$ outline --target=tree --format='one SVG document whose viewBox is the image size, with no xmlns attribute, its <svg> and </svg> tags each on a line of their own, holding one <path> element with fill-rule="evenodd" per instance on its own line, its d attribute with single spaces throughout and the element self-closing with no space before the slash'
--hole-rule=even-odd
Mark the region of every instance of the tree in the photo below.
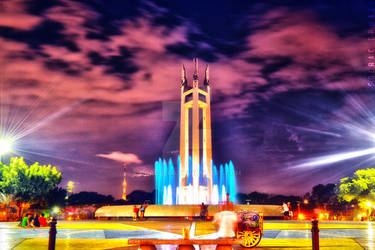
<svg viewBox="0 0 375 250">
<path fill-rule="evenodd" d="M 155 203 L 155 190 L 151 192 L 147 192 L 142 190 L 135 190 L 127 196 L 127 204 L 142 204 L 147 201 L 148 203 L 153 204 Z"/>
<path fill-rule="evenodd" d="M 240 204 L 247 204 L 247 200 L 249 200 L 248 195 L 249 194 L 241 193 L 237 193 L 236 198 L 237 202 Z"/>
<path fill-rule="evenodd" d="M 60 207 L 64 207 L 65 205 L 67 194 L 67 190 L 60 187 L 56 187 L 46 194 L 45 198 L 47 203 L 49 207 L 57 206 Z"/>
<path fill-rule="evenodd" d="M 322 208 L 329 211 L 330 214 L 333 215 L 337 216 L 345 214 L 347 210 L 348 203 L 341 200 L 341 202 L 338 197 L 335 190 L 337 188 L 335 184 L 329 183 L 331 184 L 322 185 L 324 184 L 319 184 L 313 187 L 311 195 L 306 195 L 306 199 L 307 197 L 309 201 L 309 208 L 312 209 L 318 207 Z"/>
<path fill-rule="evenodd" d="M 292 195 L 286 196 L 288 195 L 270 195 L 267 200 L 265 204 L 271 204 L 278 205 L 282 205 L 283 202 L 290 202 L 293 208 L 296 207 L 297 201 L 301 201 L 301 197 Z"/>
<path fill-rule="evenodd" d="M 268 198 L 269 198 L 269 195 L 264 193 L 260 193 L 260 192 L 255 191 L 253 192 L 248 195 L 248 199 L 250 199 L 250 203 L 253 204 L 264 204 L 266 203 Z"/>
<path fill-rule="evenodd" d="M 12 157 L 8 166 L 0 163 L 0 192 L 9 195 L 13 195 L 15 200 L 19 203 L 22 202 L 33 203 L 39 203 L 44 200 L 46 194 L 59 184 L 62 178 L 61 173 L 50 165 L 41 165 L 37 162 L 31 165 L 27 165 L 22 157 L 20 158 Z"/>
<path fill-rule="evenodd" d="M 114 200 L 114 198 L 110 195 L 105 195 L 99 194 L 96 192 L 86 192 L 84 191 L 79 193 L 70 195 L 68 199 L 68 203 L 71 205 L 82 205 L 101 204 L 111 204 Z"/>
<path fill-rule="evenodd" d="M 335 191 L 335 184 L 330 184 L 322 185 L 324 184 L 319 184 L 315 186 L 314 186 L 312 190 L 312 193 L 309 200 L 310 204 L 317 206 L 327 204 L 336 196 Z"/>
<path fill-rule="evenodd" d="M 73 188 L 75 187 L 75 183 L 73 181 L 69 181 L 67 184 L 67 189 L 66 187 L 67 193 L 71 194 L 72 192 L 73 194 Z"/>
<path fill-rule="evenodd" d="M 340 200 L 349 202 L 353 201 L 357 201 L 359 206 L 366 209 L 366 203 L 371 202 L 373 205 L 375 202 L 375 168 L 370 168 L 368 169 L 364 169 L 358 170 L 354 173 L 352 177 L 346 177 L 340 180 L 340 182 L 335 190 L 337 195 Z"/>
</svg>

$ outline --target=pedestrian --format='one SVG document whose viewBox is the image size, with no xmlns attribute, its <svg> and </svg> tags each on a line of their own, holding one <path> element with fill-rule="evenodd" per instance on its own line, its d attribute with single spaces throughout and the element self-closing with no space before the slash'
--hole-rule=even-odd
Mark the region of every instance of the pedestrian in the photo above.
<svg viewBox="0 0 375 250">
<path fill-rule="evenodd" d="M 288 214 L 288 218 L 291 219 L 293 218 L 293 214 L 292 207 L 290 202 L 287 203 L 289 213 Z"/>
<path fill-rule="evenodd" d="M 201 210 L 200 214 L 200 218 L 203 220 L 205 220 L 207 213 L 207 205 L 204 204 L 204 202 L 201 203 L 201 208 L 200 208 Z"/>
<path fill-rule="evenodd" d="M 143 220 L 145 212 L 146 206 L 145 202 L 142 206 L 141 204 L 140 211 L 141 214 L 140 215 L 140 220 Z"/>
<path fill-rule="evenodd" d="M 26 215 L 22 220 L 21 227 L 30 227 L 31 218 L 31 214 L 26 214 Z"/>
<path fill-rule="evenodd" d="M 32 225 L 35 227 L 40 227 L 39 216 L 36 212 L 34 215 L 34 217 L 32 221 Z"/>
<path fill-rule="evenodd" d="M 282 205 L 283 215 L 283 219 L 287 219 L 289 215 L 289 211 L 288 206 L 284 201 Z"/>
<path fill-rule="evenodd" d="M 40 227 L 46 227 L 48 226 L 47 221 L 46 215 L 47 216 L 45 213 L 43 216 L 42 214 L 39 218 L 39 221 Z"/>
<path fill-rule="evenodd" d="M 139 216 L 139 208 L 136 206 L 134 206 L 133 211 L 133 219 L 134 221 L 138 220 Z"/>
<path fill-rule="evenodd" d="M 213 222 L 217 224 L 219 227 L 219 229 L 217 233 L 218 238 L 231 238 L 235 237 L 235 231 L 237 223 L 237 214 L 232 211 L 223 211 L 216 214 L 215 215 L 214 220 Z"/>
</svg>

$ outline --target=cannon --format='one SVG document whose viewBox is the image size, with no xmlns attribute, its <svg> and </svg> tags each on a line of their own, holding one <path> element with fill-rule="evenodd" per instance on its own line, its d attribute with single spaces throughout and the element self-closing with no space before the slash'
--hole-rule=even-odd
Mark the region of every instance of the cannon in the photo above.
<svg viewBox="0 0 375 250">
<path fill-rule="evenodd" d="M 258 245 L 263 235 L 263 213 L 260 213 L 248 211 L 241 211 L 237 213 L 238 217 L 236 232 L 236 237 L 241 240 L 241 246 L 248 248 L 254 247 Z"/>
</svg>

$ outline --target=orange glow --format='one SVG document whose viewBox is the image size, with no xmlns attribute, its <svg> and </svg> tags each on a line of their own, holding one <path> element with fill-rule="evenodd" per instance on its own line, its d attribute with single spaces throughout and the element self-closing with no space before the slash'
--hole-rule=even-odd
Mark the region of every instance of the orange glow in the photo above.
<svg viewBox="0 0 375 250">
<path fill-rule="evenodd" d="M 71 219 L 73 218 L 69 216 L 67 219 L 69 221 L 73 220 Z"/>
<path fill-rule="evenodd" d="M 324 218 L 324 214 L 319 214 L 319 219 L 323 219 Z"/>
<path fill-rule="evenodd" d="M 299 213 L 298 216 L 299 221 L 300 220 L 304 220 L 305 218 L 304 214 Z"/>
<path fill-rule="evenodd" d="M 4 217 L 6 214 L 5 210 L 3 213 Z"/>
<path fill-rule="evenodd" d="M 303 203 L 306 204 L 308 204 L 310 202 L 306 199 L 304 199 Z"/>
</svg>

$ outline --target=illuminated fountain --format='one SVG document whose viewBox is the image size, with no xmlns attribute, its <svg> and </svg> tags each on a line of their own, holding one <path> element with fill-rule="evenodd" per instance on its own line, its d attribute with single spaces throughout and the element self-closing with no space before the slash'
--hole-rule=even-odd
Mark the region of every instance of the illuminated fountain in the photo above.
<svg viewBox="0 0 375 250">
<path fill-rule="evenodd" d="M 164 159 L 159 158 L 155 163 L 156 201 L 155 199 L 156 204 L 166 204 L 170 205 L 174 204 L 178 204 L 180 186 L 179 179 L 180 179 L 178 174 L 180 170 L 180 156 L 174 164 L 171 158 L 167 161 Z M 217 204 L 226 201 L 226 193 L 229 193 L 230 201 L 234 202 L 236 193 L 236 184 L 234 172 L 234 166 L 231 160 L 230 162 L 224 165 L 220 165 L 218 169 L 214 163 L 212 166 L 213 174 L 212 201 L 205 200 L 200 202 L 204 202 L 212 204 Z M 199 180 L 201 189 L 207 189 L 207 178 L 204 178 L 203 169 L 202 165 L 200 165 Z M 189 163 L 189 174 L 187 182 L 187 186 L 189 190 L 193 190 L 192 185 L 192 160 L 190 156 Z M 194 204 L 194 200 L 191 196 L 192 199 L 188 200 L 186 204 Z"/>
<path fill-rule="evenodd" d="M 235 173 L 233 163 L 231 162 L 219 166 L 219 170 L 214 164 L 212 158 L 211 129 L 210 92 L 209 75 L 208 66 L 205 72 L 204 86 L 199 86 L 198 79 L 198 62 L 195 58 L 195 69 L 193 77 L 193 86 L 188 86 L 185 67 L 182 67 L 180 129 L 180 156 L 174 161 L 171 159 L 167 160 L 159 158 L 155 163 L 156 204 L 199 204 L 203 202 L 207 204 L 215 204 L 226 201 L 227 193 L 229 194 L 229 200 L 235 203 L 236 189 Z"/>
</svg>

